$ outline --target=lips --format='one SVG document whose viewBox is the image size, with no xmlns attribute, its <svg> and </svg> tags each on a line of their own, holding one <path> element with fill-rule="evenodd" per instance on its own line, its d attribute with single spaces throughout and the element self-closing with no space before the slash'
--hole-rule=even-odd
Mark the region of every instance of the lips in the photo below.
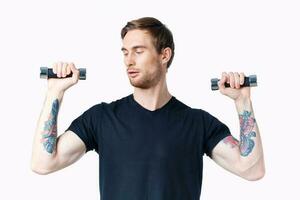
<svg viewBox="0 0 300 200">
<path fill-rule="evenodd" d="M 134 78 L 134 77 L 138 75 L 139 72 L 138 71 L 133 69 L 128 69 L 130 70 L 127 70 L 129 76 Z"/>
<path fill-rule="evenodd" d="M 127 74 L 129 75 L 129 76 L 133 78 L 137 76 L 139 73 L 137 72 L 132 72 Z"/>
</svg>

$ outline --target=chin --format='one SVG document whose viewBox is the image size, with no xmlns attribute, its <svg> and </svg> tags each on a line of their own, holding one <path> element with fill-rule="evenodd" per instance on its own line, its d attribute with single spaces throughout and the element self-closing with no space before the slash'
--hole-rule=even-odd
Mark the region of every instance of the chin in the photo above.
<svg viewBox="0 0 300 200">
<path fill-rule="evenodd" d="M 130 84 L 134 87 L 143 89 L 147 89 L 151 87 L 151 84 L 143 81 L 134 80 L 130 80 Z"/>
<path fill-rule="evenodd" d="M 133 83 L 131 81 L 131 85 L 134 87 L 142 89 L 147 89 L 150 87 L 146 85 L 145 84 Z"/>
</svg>

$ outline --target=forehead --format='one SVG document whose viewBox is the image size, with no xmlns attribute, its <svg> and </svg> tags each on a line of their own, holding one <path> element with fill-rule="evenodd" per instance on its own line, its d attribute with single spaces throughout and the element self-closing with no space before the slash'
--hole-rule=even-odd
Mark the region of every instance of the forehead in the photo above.
<svg viewBox="0 0 300 200">
<path fill-rule="evenodd" d="M 152 38 L 152 36 L 145 30 L 141 30 L 135 29 L 137 30 L 132 30 L 128 31 L 123 40 L 122 39 L 123 46 L 124 48 L 129 49 L 135 46 L 142 46 L 149 47 L 147 48 L 153 47 Z"/>
</svg>

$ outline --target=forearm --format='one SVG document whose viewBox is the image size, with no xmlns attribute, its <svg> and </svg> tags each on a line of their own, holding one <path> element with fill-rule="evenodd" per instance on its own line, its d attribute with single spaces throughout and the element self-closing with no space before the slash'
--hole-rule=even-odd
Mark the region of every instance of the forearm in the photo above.
<svg viewBox="0 0 300 200">
<path fill-rule="evenodd" d="M 45 169 L 52 164 L 55 156 L 56 151 L 57 137 L 57 120 L 59 108 L 62 101 L 63 96 L 63 92 L 48 91 L 45 98 L 44 105 L 39 118 L 34 137 L 32 153 L 32 159 L 31 161 L 32 169 Z"/>
<path fill-rule="evenodd" d="M 256 120 L 254 114 L 251 100 L 247 98 L 239 101 L 235 101 L 235 105 L 238 113 L 240 125 L 240 136 L 239 147 L 243 169 L 253 169 L 254 165 L 260 166 L 264 168 L 263 151 L 261 139 L 260 134 Z"/>
</svg>

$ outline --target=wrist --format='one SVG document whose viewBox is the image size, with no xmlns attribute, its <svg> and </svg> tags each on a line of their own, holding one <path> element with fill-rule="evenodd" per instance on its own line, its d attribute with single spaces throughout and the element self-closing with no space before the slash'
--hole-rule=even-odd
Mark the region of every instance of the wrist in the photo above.
<svg viewBox="0 0 300 200">
<path fill-rule="evenodd" d="M 63 97 L 64 93 L 64 91 L 52 89 L 48 89 L 47 92 L 47 96 L 50 96 L 55 98 L 59 98 L 59 99 Z"/>
<path fill-rule="evenodd" d="M 248 111 L 252 109 L 252 102 L 250 98 L 248 97 L 244 97 L 246 98 L 239 98 L 235 100 L 235 105 L 238 112 L 240 113 L 246 110 Z"/>
</svg>

